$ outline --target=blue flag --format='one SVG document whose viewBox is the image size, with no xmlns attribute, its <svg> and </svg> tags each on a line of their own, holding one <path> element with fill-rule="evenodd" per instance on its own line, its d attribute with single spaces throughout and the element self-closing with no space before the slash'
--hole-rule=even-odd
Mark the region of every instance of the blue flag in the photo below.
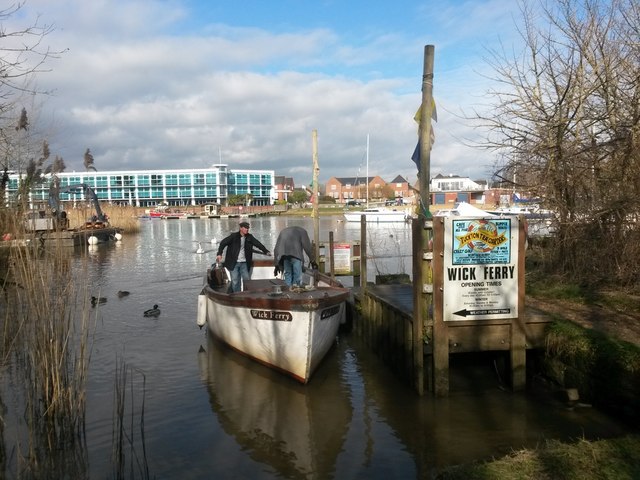
<svg viewBox="0 0 640 480">
<path fill-rule="evenodd" d="M 421 167 L 420 142 L 419 140 L 411 157 L 411 158 L 416 165 L 419 173 L 420 173 Z M 435 101 L 432 97 L 432 104 L 431 117 L 433 121 L 437 121 L 437 114 Z M 414 116 L 414 119 L 420 127 L 421 113 L 422 105 L 421 105 Z M 435 136 L 433 126 L 431 126 L 430 131 L 430 147 L 431 149 L 435 141 Z M 420 132 L 420 128 L 418 128 L 418 135 Z"/>
</svg>

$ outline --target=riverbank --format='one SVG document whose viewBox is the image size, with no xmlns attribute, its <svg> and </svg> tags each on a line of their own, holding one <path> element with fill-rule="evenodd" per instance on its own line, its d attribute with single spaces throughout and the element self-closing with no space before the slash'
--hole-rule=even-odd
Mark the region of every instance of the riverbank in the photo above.
<svg viewBox="0 0 640 480">
<path fill-rule="evenodd" d="M 620 438 L 596 441 L 587 441 L 579 438 L 572 444 L 550 441 L 535 450 L 528 449 L 517 451 L 506 457 L 489 462 L 467 465 L 448 467 L 434 477 L 438 480 L 530 480 L 572 480 L 578 478 L 582 480 L 623 479 L 640 479 L 640 436 L 631 435 Z"/>
<path fill-rule="evenodd" d="M 573 400 L 566 398 L 568 408 L 575 408 L 572 404 L 590 407 L 586 402 L 609 402 L 603 409 L 623 417 L 632 425 L 638 426 L 640 375 L 640 298 L 632 292 L 607 291 L 585 292 L 556 280 L 546 278 L 529 281 L 527 303 L 555 319 L 549 333 L 543 364 L 546 381 L 551 380 L 558 393 L 573 395 Z M 579 437 L 572 443 L 549 441 L 535 449 L 522 449 L 502 458 L 471 464 L 446 467 L 434 477 L 439 480 L 548 479 L 640 479 L 640 433 L 619 438 L 588 441 Z"/>
</svg>

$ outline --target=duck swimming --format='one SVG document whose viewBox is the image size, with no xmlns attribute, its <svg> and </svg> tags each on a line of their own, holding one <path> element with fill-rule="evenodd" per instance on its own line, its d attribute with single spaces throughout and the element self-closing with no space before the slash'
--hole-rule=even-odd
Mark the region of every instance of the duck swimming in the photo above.
<svg viewBox="0 0 640 480">
<path fill-rule="evenodd" d="M 107 302 L 107 298 L 105 297 L 98 297 L 92 296 L 91 299 L 91 303 L 93 307 L 94 307 L 99 304 L 103 304 Z"/>
<path fill-rule="evenodd" d="M 118 291 L 117 294 L 118 297 L 121 298 L 129 295 L 131 293 L 128 291 Z"/>
<path fill-rule="evenodd" d="M 156 303 L 153 307 L 154 308 L 149 309 L 144 312 L 144 317 L 155 317 L 159 316 L 161 312 Z"/>
</svg>

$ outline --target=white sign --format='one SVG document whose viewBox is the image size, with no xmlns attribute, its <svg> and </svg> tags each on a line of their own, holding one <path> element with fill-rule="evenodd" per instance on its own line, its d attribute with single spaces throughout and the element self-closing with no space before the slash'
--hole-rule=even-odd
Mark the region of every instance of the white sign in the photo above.
<svg viewBox="0 0 640 480">
<path fill-rule="evenodd" d="M 518 244 L 519 221 L 518 217 L 462 219 L 458 217 L 445 218 L 444 265 L 444 279 L 443 288 L 444 300 L 443 317 L 444 321 L 451 321 L 516 318 L 518 314 Z"/>
<path fill-rule="evenodd" d="M 337 243 L 333 245 L 334 272 L 337 274 L 342 273 L 347 274 L 351 272 L 351 245 L 348 243 Z"/>
</svg>

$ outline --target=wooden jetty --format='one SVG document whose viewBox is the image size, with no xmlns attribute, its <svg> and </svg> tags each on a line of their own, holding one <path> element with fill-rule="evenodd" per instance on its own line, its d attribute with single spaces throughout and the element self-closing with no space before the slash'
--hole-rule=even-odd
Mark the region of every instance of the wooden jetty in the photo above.
<svg viewBox="0 0 640 480">
<path fill-rule="evenodd" d="M 353 330 L 378 356 L 422 395 L 426 390 L 437 396 L 446 396 L 449 392 L 449 365 L 450 355 L 463 353 L 508 352 L 511 388 L 522 391 L 526 385 L 526 351 L 544 347 L 545 330 L 551 319 L 538 311 L 525 306 L 524 271 L 524 222 L 514 219 L 508 220 L 515 230 L 512 234 L 514 251 L 510 255 L 518 264 L 517 272 L 511 280 L 514 292 L 504 294 L 512 297 L 516 306 L 506 314 L 491 315 L 479 309 L 484 314 L 473 320 L 445 318 L 443 304 L 447 281 L 444 277 L 445 237 L 445 219 L 439 218 L 429 222 L 419 218 L 412 221 L 413 249 L 413 282 L 409 284 L 392 284 L 378 285 L 367 283 L 367 259 L 366 220 L 361 221 L 361 238 L 352 260 L 357 260 L 358 265 L 354 267 L 352 273 L 361 283 L 353 289 Z M 425 230 L 433 240 L 425 251 L 420 245 Z M 423 275 L 423 262 L 429 262 L 429 279 Z M 330 233 L 329 250 L 333 251 L 333 239 Z M 334 272 L 332 260 L 329 271 Z M 497 294 L 502 297 L 500 289 Z"/>
<path fill-rule="evenodd" d="M 525 308 L 524 317 L 517 326 L 505 321 L 487 321 L 479 325 L 469 322 L 446 327 L 446 338 L 433 338 L 433 322 L 428 321 L 421 325 L 414 315 L 414 286 L 405 284 L 387 285 L 369 285 L 365 288 L 358 287 L 353 290 L 353 332 L 400 377 L 420 393 L 427 391 L 436 394 L 435 386 L 445 384 L 447 388 L 437 394 L 446 396 L 448 389 L 448 358 L 449 354 L 495 351 L 516 351 L 512 358 L 511 370 L 525 368 L 524 357 L 526 350 L 544 348 L 545 327 L 550 323 L 549 317 L 532 308 Z M 443 341 L 445 345 L 444 352 L 440 354 L 440 364 L 445 363 L 445 368 L 437 368 L 437 359 L 434 355 L 434 345 L 435 341 Z M 514 376 L 512 372 L 512 386 L 517 390 L 524 385 L 513 385 Z M 517 365 L 513 363 L 514 358 L 521 359 Z M 443 355 L 447 357 L 446 361 L 442 360 Z M 519 338 L 520 333 L 525 339 Z"/>
</svg>

